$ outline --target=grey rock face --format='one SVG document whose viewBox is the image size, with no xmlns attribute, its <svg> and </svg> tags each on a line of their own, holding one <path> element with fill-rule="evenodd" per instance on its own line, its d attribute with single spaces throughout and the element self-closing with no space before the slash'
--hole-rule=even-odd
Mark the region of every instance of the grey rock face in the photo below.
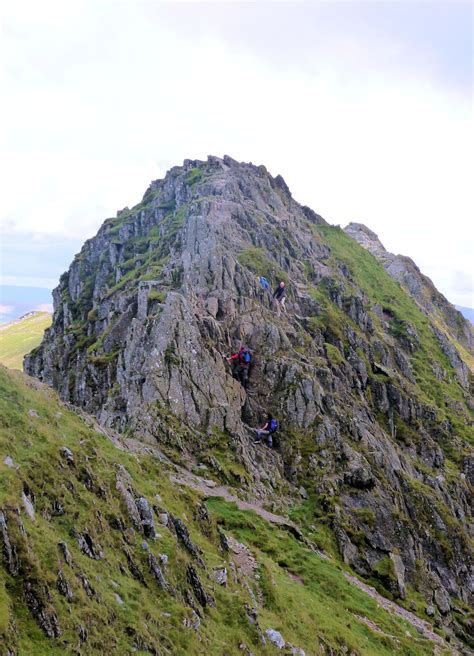
<svg viewBox="0 0 474 656">
<path fill-rule="evenodd" d="M 153 517 L 153 512 L 149 503 L 146 498 L 142 497 L 136 500 L 136 505 L 138 509 L 142 522 L 144 532 L 146 537 L 155 538 L 156 534 Z"/>
<path fill-rule="evenodd" d="M 160 588 L 166 591 L 170 589 L 163 572 L 154 555 L 150 552 L 148 555 L 148 562 L 150 570 L 154 577 Z"/>
<path fill-rule="evenodd" d="M 268 638 L 269 642 L 279 649 L 283 649 L 286 643 L 282 635 L 277 631 L 273 629 L 267 629 L 265 632 L 266 637 Z"/>
<path fill-rule="evenodd" d="M 428 316 L 437 320 L 430 333 L 443 353 L 439 361 L 429 362 L 435 381 L 447 382 L 457 390 L 453 398 L 430 399 L 426 386 L 421 392 L 419 366 L 422 336 L 409 319 L 395 335 L 390 308 L 358 288 L 348 264 L 336 257 L 322 235 L 329 227 L 320 216 L 295 202 L 281 177 L 274 178 L 260 167 L 212 157 L 207 162 L 187 161 L 150 185 L 140 205 L 106 221 L 94 238 L 88 240 L 54 291 L 54 318 L 41 346 L 26 358 L 26 371 L 56 388 L 63 399 L 95 415 L 101 425 L 194 457 L 205 467 L 210 486 L 227 478 L 229 469 L 212 453 L 217 440 L 230 461 L 238 464 L 232 483 L 246 496 L 275 501 L 288 494 L 310 505 L 316 497 L 334 519 L 332 525 L 343 557 L 363 575 L 375 575 L 377 563 L 389 561 L 395 573 L 394 592 L 402 595 L 405 586 L 421 580 L 417 563 L 439 578 L 422 592 L 431 604 L 435 587 L 472 602 L 473 561 L 468 534 L 473 524 L 468 485 L 473 479 L 472 456 L 457 436 L 458 424 L 468 420 L 469 372 L 454 339 L 469 348 L 473 337 L 457 314 L 409 259 L 387 253 L 375 235 L 363 227 L 354 225 L 346 231 L 374 254 Z M 148 537 L 155 535 L 153 512 L 147 500 L 137 500 L 127 471 L 118 467 L 115 480 L 131 525 Z M 234 379 L 225 358 L 245 343 L 253 350 L 248 391 Z M 259 426 L 269 411 L 281 421 L 273 449 L 253 447 L 250 427 Z M 157 509 L 158 522 L 173 530 L 198 567 L 202 559 L 183 522 Z M 286 314 L 258 284 L 258 275 L 266 275 L 274 286 L 281 278 L 288 281 Z M 464 463 L 463 477 L 452 475 L 457 453 Z M 74 467 L 74 456 L 62 450 L 61 459 Z M 447 419 L 450 408 L 459 422 Z"/>
<path fill-rule="evenodd" d="M 196 598 L 199 603 L 203 608 L 207 606 L 215 606 L 215 602 L 211 595 L 206 592 L 204 588 L 194 567 L 190 564 L 189 564 L 186 571 L 186 576 Z"/>
<path fill-rule="evenodd" d="M 0 534 L 2 545 L 3 557 L 7 566 L 7 570 L 12 576 L 16 576 L 19 571 L 19 565 L 18 558 L 15 547 L 11 542 L 8 530 L 7 519 L 3 511 L 0 511 Z"/>
<path fill-rule="evenodd" d="M 24 585 L 24 597 L 31 614 L 44 633 L 49 638 L 56 638 L 60 636 L 61 632 L 57 616 L 54 612 L 47 609 L 44 599 L 48 595 L 43 590 L 39 589 L 35 583 L 27 580 Z"/>
</svg>

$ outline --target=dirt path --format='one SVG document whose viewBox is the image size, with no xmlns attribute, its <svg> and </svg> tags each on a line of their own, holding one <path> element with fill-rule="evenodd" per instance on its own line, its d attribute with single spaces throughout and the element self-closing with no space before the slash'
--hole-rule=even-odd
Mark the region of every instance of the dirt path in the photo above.
<svg viewBox="0 0 474 656">
<path fill-rule="evenodd" d="M 258 501 L 250 502 L 245 501 L 230 492 L 228 488 L 218 484 L 214 481 L 195 475 L 183 467 L 174 464 L 155 447 L 135 440 L 124 439 L 101 428 L 97 424 L 93 427 L 111 439 L 117 448 L 124 449 L 136 454 L 143 454 L 152 455 L 171 466 L 174 471 L 170 471 L 170 479 L 177 484 L 189 487 L 207 497 L 219 497 L 230 503 L 235 503 L 240 510 L 251 510 L 268 522 L 291 529 L 299 534 L 299 529 L 288 519 L 264 509 L 263 503 Z M 373 588 L 349 573 L 342 572 L 348 582 L 357 587 L 377 602 L 379 606 L 403 619 L 413 626 L 421 636 L 435 643 L 435 654 L 448 653 L 455 656 L 461 653 L 455 646 L 447 643 L 442 637 L 435 633 L 430 623 L 420 618 L 416 615 L 384 597 Z M 300 534 L 300 537 L 319 557 L 330 560 L 330 557 L 318 550 Z M 370 620 L 366 621 L 373 624 Z"/>
<path fill-rule="evenodd" d="M 460 653 L 452 646 L 447 644 L 443 638 L 434 632 L 430 623 L 423 620 L 413 613 L 407 610 L 395 603 L 385 598 L 372 587 L 344 571 L 343 573 L 346 579 L 351 583 L 363 591 L 376 601 L 379 605 L 390 613 L 395 614 L 408 622 L 424 637 L 429 639 L 442 647 L 450 649 L 450 653 L 454 655 Z"/>
<path fill-rule="evenodd" d="M 292 526 L 291 522 L 282 516 L 270 512 L 264 509 L 262 503 L 257 501 L 253 502 L 248 502 L 244 501 L 233 494 L 224 486 L 218 485 L 213 481 L 205 479 L 195 475 L 184 469 L 179 468 L 179 473 L 171 475 L 171 480 L 176 483 L 190 487 L 208 497 L 220 497 L 228 502 L 235 503 L 240 510 L 252 510 L 262 518 L 274 524 Z"/>
<path fill-rule="evenodd" d="M 240 510 L 252 510 L 265 520 L 278 525 L 296 528 L 289 520 L 282 516 L 270 512 L 264 509 L 261 502 L 256 501 L 252 503 L 244 501 L 233 494 L 224 486 L 217 484 L 213 481 L 195 475 L 183 468 L 178 468 L 178 472 L 170 475 L 171 480 L 178 484 L 187 486 L 201 493 L 206 497 L 220 497 L 228 502 L 235 503 Z M 434 643 L 454 656 L 460 653 L 453 645 L 449 645 L 442 637 L 435 633 L 430 623 L 421 619 L 416 615 L 384 597 L 373 588 L 347 572 L 343 573 L 348 582 L 357 587 L 377 602 L 379 606 L 403 619 L 412 625 L 420 635 Z M 330 559 L 327 555 L 313 549 L 321 558 Z"/>
</svg>

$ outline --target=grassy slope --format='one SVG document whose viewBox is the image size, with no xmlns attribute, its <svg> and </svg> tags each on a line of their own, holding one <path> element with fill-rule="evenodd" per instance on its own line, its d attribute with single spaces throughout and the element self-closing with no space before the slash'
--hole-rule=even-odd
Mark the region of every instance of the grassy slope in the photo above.
<svg viewBox="0 0 474 656">
<path fill-rule="evenodd" d="M 355 285 L 364 292 L 373 304 L 378 304 L 394 316 L 390 323 L 390 330 L 395 338 L 408 337 L 407 329 L 410 324 L 414 327 L 419 339 L 419 346 L 415 350 L 411 358 L 411 362 L 416 380 L 416 393 L 420 399 L 431 405 L 436 406 L 438 419 L 441 421 L 447 418 L 455 428 L 459 437 L 463 438 L 467 444 L 474 442 L 473 431 L 467 426 L 468 416 L 462 417 L 452 409 L 452 401 L 465 402 L 465 394 L 456 380 L 451 366 L 430 327 L 430 320 L 423 313 L 412 298 L 405 292 L 397 282 L 390 277 L 381 264 L 367 251 L 340 229 L 332 226 L 316 226 L 315 231 L 330 246 L 333 259 L 348 266 Z M 447 380 L 437 380 L 431 365 L 435 361 L 451 374 Z M 376 326 L 380 321 L 373 315 Z M 470 358 L 465 361 L 470 365 Z"/>
<path fill-rule="evenodd" d="M 23 370 L 23 357 L 40 344 L 44 332 L 51 324 L 51 314 L 44 312 L 35 312 L 32 316 L 28 316 L 19 320 L 0 326 L 0 363 L 12 369 Z"/>
<path fill-rule="evenodd" d="M 146 645 L 134 653 L 183 654 L 243 654 L 238 645 L 244 643 L 256 654 L 273 654 L 275 648 L 260 644 L 254 627 L 246 619 L 244 604 L 256 605 L 248 588 L 230 578 L 226 589 L 212 583 L 211 568 L 228 563 L 228 555 L 220 551 L 217 524 L 249 546 L 258 561 L 258 577 L 248 582 L 259 600 L 259 620 L 263 630 L 270 627 L 281 631 L 287 641 L 305 649 L 307 655 L 319 654 L 319 644 L 331 646 L 335 653 L 353 653 L 362 655 L 407 654 L 433 654 L 433 645 L 420 637 L 412 627 L 387 613 L 361 591 L 351 586 L 334 563 L 322 560 L 283 529 L 266 523 L 253 513 L 240 511 L 234 506 L 215 499 L 207 502 L 211 520 L 205 526 L 197 519 L 200 500 L 196 494 L 170 484 L 165 465 L 150 455 L 134 455 L 117 449 L 107 438 L 89 429 L 82 420 L 59 402 L 54 392 L 21 375 L 0 368 L 0 506 L 7 515 L 9 530 L 22 564 L 19 575 L 12 578 L 2 566 L 0 581 L 0 642 L 15 647 L 18 654 L 77 654 L 79 624 L 88 628 L 88 640 L 79 650 L 85 654 L 131 654 L 139 636 Z M 205 609 L 199 631 L 183 628 L 183 620 L 191 615 L 178 593 L 175 597 L 159 589 L 148 573 L 142 536 L 132 529 L 115 487 L 115 471 L 121 463 L 131 475 L 135 492 L 162 506 L 185 521 L 194 542 L 201 548 L 206 568 L 195 566 L 204 585 L 216 598 L 216 609 Z M 23 583 L 25 579 L 42 582 L 50 591 L 45 603 L 57 613 L 62 634 L 58 639 L 47 639 L 30 616 L 24 604 Z M 153 554 L 168 554 L 167 578 L 178 592 L 186 585 L 184 571 L 190 558 L 167 528 L 158 525 L 160 536 L 156 542 L 148 541 Z M 80 551 L 73 533 L 87 530 L 100 545 L 104 558 L 93 561 Z M 26 483 L 37 511 L 34 521 L 23 511 L 19 513 L 27 534 L 21 534 L 16 509 L 22 509 L 21 494 Z M 56 578 L 59 566 L 73 589 L 74 599 L 69 603 L 56 589 Z M 131 577 L 123 551 L 126 546 L 144 574 L 146 587 Z M 62 540 L 68 544 L 73 560 L 72 568 L 62 561 L 57 545 Z M 65 445 L 74 453 L 74 468 L 67 467 L 59 451 Z M 97 593 L 91 599 L 85 594 L 79 575 L 86 576 Z M 51 504 L 57 498 L 66 509 L 62 516 L 50 516 Z M 371 618 L 384 633 L 374 632 L 355 616 Z M 123 520 L 127 532 L 110 527 Z M 14 460 L 14 468 L 4 464 L 5 454 Z M 290 572 L 301 577 L 302 582 L 290 577 Z M 124 603 L 119 605 L 114 594 L 119 594 Z"/>
</svg>

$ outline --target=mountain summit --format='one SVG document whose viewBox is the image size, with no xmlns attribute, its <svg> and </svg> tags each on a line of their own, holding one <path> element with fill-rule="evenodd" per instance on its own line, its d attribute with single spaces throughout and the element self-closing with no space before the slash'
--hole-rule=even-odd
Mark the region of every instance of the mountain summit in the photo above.
<svg viewBox="0 0 474 656">
<path fill-rule="evenodd" d="M 473 333 L 464 318 L 424 279 L 421 297 L 414 293 L 406 276 L 393 276 L 394 263 L 374 235 L 365 229 L 371 253 L 360 245 L 362 229 L 353 227 L 346 233 L 294 200 L 282 176 L 272 177 L 264 166 L 240 163 L 228 157 L 209 157 L 206 162 L 187 160 L 150 185 L 140 204 L 105 221 L 95 237 L 87 241 L 54 291 L 54 320 L 41 345 L 25 359 L 25 371 L 58 390 L 61 398 L 95 417 L 107 429 L 160 448 L 170 459 L 205 469 L 249 500 L 270 504 L 275 513 L 302 506 L 301 529 L 310 531 L 323 526 L 345 564 L 377 585 L 388 596 L 401 599 L 466 640 L 469 633 L 468 605 L 473 603 L 472 519 L 469 496 L 474 479 L 470 353 Z M 243 345 L 251 348 L 250 385 L 246 391 L 232 376 L 225 358 Z M 255 443 L 249 427 L 260 426 L 269 412 L 279 419 L 275 450 Z M 283 280 L 286 284 L 286 312 L 258 282 L 262 275 L 275 287 Z"/>
</svg>

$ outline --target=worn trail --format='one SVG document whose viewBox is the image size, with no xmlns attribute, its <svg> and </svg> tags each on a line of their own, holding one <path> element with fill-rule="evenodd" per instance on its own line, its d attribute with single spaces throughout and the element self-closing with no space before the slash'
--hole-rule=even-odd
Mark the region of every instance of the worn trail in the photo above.
<svg viewBox="0 0 474 656">
<path fill-rule="evenodd" d="M 260 501 L 246 502 L 230 492 L 228 488 L 194 474 L 183 468 L 178 468 L 178 473 L 171 474 L 171 480 L 178 484 L 187 486 L 201 493 L 206 497 L 219 497 L 228 502 L 235 503 L 240 510 L 251 510 L 268 522 L 282 526 L 294 526 L 291 522 L 283 516 L 265 510 Z M 373 588 L 347 572 L 343 572 L 347 581 L 364 592 L 390 613 L 397 615 L 409 623 L 425 638 L 430 640 L 440 647 L 447 649 L 452 655 L 460 654 L 454 646 L 448 644 L 442 637 L 435 633 L 430 623 L 426 621 L 392 601 L 384 597 Z M 315 550 L 322 558 L 330 559 L 327 555 Z"/>
</svg>

